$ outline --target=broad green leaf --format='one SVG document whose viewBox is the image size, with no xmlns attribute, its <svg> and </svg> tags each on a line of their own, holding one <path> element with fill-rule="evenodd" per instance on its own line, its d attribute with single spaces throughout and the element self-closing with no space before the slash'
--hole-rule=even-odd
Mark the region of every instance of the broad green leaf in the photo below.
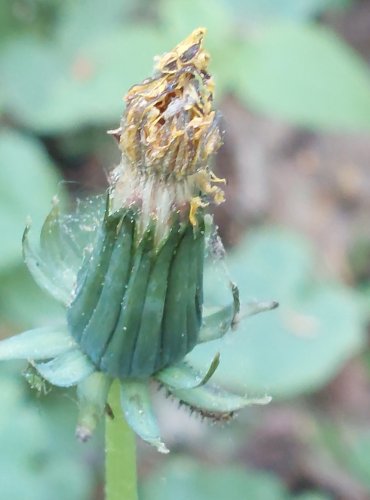
<svg viewBox="0 0 370 500">
<path fill-rule="evenodd" d="M 21 240 L 27 217 L 31 216 L 34 228 L 39 226 L 49 211 L 52 197 L 57 193 L 62 194 L 63 190 L 59 184 L 60 178 L 42 146 L 35 139 L 10 130 L 5 130 L 0 133 L 0 223 L 2 239 L 0 258 L 0 272 L 21 261 Z"/>
<path fill-rule="evenodd" d="M 326 28 L 310 25 L 275 24 L 255 33 L 245 45 L 244 55 L 241 59 L 239 71 L 235 72 L 234 84 L 238 94 L 246 104 L 261 112 L 278 116 L 283 119 L 305 126 L 331 130 L 346 130 L 351 131 L 370 130 L 370 73 L 364 62 L 346 45 Z"/>
<path fill-rule="evenodd" d="M 220 364 L 213 377 L 214 382 L 238 392 L 253 395 L 265 393 L 280 397 L 285 397 L 316 389 L 333 377 L 348 359 L 360 350 L 363 344 L 363 313 L 357 301 L 357 296 L 349 289 L 338 283 L 327 284 L 313 281 L 313 261 L 310 257 L 309 246 L 305 249 L 302 239 L 271 229 L 251 234 L 229 259 L 231 275 L 240 286 L 242 303 L 251 298 L 260 299 L 274 299 L 280 302 L 279 309 L 241 321 L 236 331 L 229 332 L 223 339 L 199 346 L 190 354 L 189 361 L 198 368 L 202 369 L 206 357 L 220 351 Z M 217 282 L 212 281 L 212 275 L 207 275 L 208 287 L 215 289 L 220 288 Z"/>
<path fill-rule="evenodd" d="M 359 478 L 366 487 L 370 490 L 370 432 L 368 430 L 360 433 L 353 433 L 350 445 L 345 444 L 345 457 L 349 469 L 355 476 Z"/>
<path fill-rule="evenodd" d="M 213 381 L 243 393 L 258 394 L 265 393 L 280 397 L 285 397 L 316 389 L 322 386 L 340 370 L 344 363 L 362 347 L 361 324 L 354 299 L 349 292 L 338 287 L 333 289 L 320 289 L 311 297 L 297 304 L 293 302 L 282 304 L 279 310 L 248 319 L 221 341 L 215 341 L 213 346 L 202 345 L 196 349 L 190 360 L 198 362 L 205 353 L 210 354 L 210 349 L 221 352 L 220 366 L 213 377 Z"/>
<path fill-rule="evenodd" d="M 163 52 L 164 46 L 160 32 L 144 25 L 133 27 L 124 27 L 98 34 L 86 41 L 82 40 L 73 47 L 66 48 L 60 45 L 45 45 L 33 39 L 24 38 L 8 46 L 0 58 L 0 69 L 3 91 L 6 98 L 6 111 L 19 121 L 34 130 L 49 134 L 91 124 L 104 124 L 111 127 L 118 123 L 123 107 L 122 97 L 133 84 L 151 75 L 154 55 Z"/>
<path fill-rule="evenodd" d="M 60 85 L 56 88 L 55 99 L 43 116 L 43 123 L 50 128 L 58 124 L 58 114 L 62 114 L 65 127 L 86 125 L 92 123 L 118 124 L 123 108 L 123 96 L 132 85 L 151 75 L 154 55 L 161 52 L 163 47 L 160 34 L 148 27 L 138 26 L 134 28 L 128 27 L 107 33 L 88 41 L 85 45 L 79 47 L 78 51 L 72 55 L 69 68 L 70 72 L 69 77 Z"/>
<path fill-rule="evenodd" d="M 7 44 L 0 54 L 0 71 L 1 77 L 0 90 L 4 97 L 3 109 L 21 123 L 32 129 L 39 127 L 39 122 L 45 111 L 55 99 L 55 88 L 57 83 L 68 77 L 68 69 L 65 59 L 59 56 L 55 44 L 51 42 L 47 43 L 34 37 L 28 36 L 23 36 Z"/>
<path fill-rule="evenodd" d="M 230 15 L 225 7 L 210 0 L 199 0 L 196 10 L 189 2 L 181 0 L 180 4 L 168 1 L 162 2 L 159 14 L 161 21 L 160 27 L 131 20 L 126 8 L 114 0 L 103 14 L 96 0 L 86 0 L 67 8 L 65 14 L 60 17 L 55 37 L 47 44 L 41 40 L 29 36 L 15 40 L 4 48 L 0 56 L 1 89 L 5 97 L 5 110 L 19 122 L 36 131 L 49 134 L 91 124 L 104 124 L 111 127 L 118 123 L 123 108 L 122 97 L 132 85 L 151 75 L 154 56 L 168 50 L 198 26 L 205 25 L 209 30 L 206 41 L 206 47 L 212 54 L 211 70 L 215 73 L 219 93 L 227 86 L 240 59 L 241 42 L 234 37 Z M 89 23 L 80 23 L 88 16 L 90 23 L 93 17 L 99 18 L 98 28 L 92 33 Z"/>
<path fill-rule="evenodd" d="M 181 0 L 174 2 L 170 0 L 164 0 L 160 7 L 160 11 L 161 19 L 168 34 L 168 43 L 171 45 L 179 43 L 179 41 L 189 35 L 192 31 L 198 27 L 204 27 L 208 30 L 206 42 L 208 47 L 220 47 L 225 39 L 232 31 L 232 17 L 227 7 L 219 0 L 197 0 L 193 1 Z"/>
<path fill-rule="evenodd" d="M 314 255 L 312 247 L 305 238 L 299 235 L 277 227 L 270 227 L 265 230 L 250 232 L 241 243 L 230 255 L 227 262 L 230 278 L 234 280 L 238 286 L 242 300 L 276 300 L 282 303 L 302 290 L 307 281 L 307 276 L 311 273 Z M 231 300 L 231 293 L 226 274 L 222 265 L 210 262 L 206 269 L 205 282 L 205 306 L 209 303 L 213 306 L 227 305 Z"/>
<path fill-rule="evenodd" d="M 320 14 L 325 11 L 331 9 L 342 8 L 350 5 L 351 0 L 258 0 L 223 0 L 226 5 L 234 10 L 239 19 L 242 17 L 247 23 L 256 22 L 262 23 L 275 18 L 284 18 L 296 21 L 305 21 Z"/>
<path fill-rule="evenodd" d="M 182 458 L 173 460 L 144 483 L 140 496 L 141 500 L 226 500 L 241 500 L 241 498 L 249 498 L 255 500 L 288 500 L 289 496 L 280 481 L 271 474 L 254 471 L 243 470 L 237 467 L 209 467 Z"/>
<path fill-rule="evenodd" d="M 4 1 L 0 2 L 0 46 L 10 39 L 20 35 L 26 32 L 32 32 L 38 35 L 46 35 L 50 29 L 54 19 L 59 11 L 59 4 L 54 0 L 38 0 L 36 1 L 22 1 L 18 3 Z"/>
<path fill-rule="evenodd" d="M 313 491 L 309 491 L 304 493 L 303 493 L 292 497 L 292 500 L 333 500 L 333 497 L 327 495 L 320 492 Z"/>
<path fill-rule="evenodd" d="M 56 38 L 62 47 L 74 50 L 83 43 L 90 42 L 96 37 L 105 36 L 129 21 L 131 15 L 136 7 L 140 6 L 143 0 L 111 0 L 102 7 L 101 0 L 80 0 L 77 2 L 71 1 L 62 3 L 61 12 L 57 19 L 56 34 Z"/>
</svg>

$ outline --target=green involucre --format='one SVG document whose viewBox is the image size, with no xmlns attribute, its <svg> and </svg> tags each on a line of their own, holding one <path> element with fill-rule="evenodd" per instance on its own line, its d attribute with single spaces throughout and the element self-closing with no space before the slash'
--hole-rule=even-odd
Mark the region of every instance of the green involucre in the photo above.
<svg viewBox="0 0 370 500">
<path fill-rule="evenodd" d="M 158 220 L 148 218 L 145 225 L 140 210 L 129 207 L 110 214 L 110 200 L 108 195 L 104 210 L 91 211 L 91 207 L 99 207 L 95 200 L 88 205 L 89 212 L 67 216 L 61 215 L 56 203 L 45 222 L 40 237 L 40 248 L 36 251 L 30 241 L 27 227 L 23 240 L 25 261 L 37 283 L 67 307 L 67 321 L 63 324 L 29 331 L 0 342 L 0 360 L 28 359 L 45 381 L 57 386 L 65 387 L 76 385 L 79 404 L 79 414 L 76 435 L 82 440 L 89 439 L 101 415 L 110 408 L 107 404 L 108 392 L 113 380 L 119 378 L 121 406 L 128 424 L 139 436 L 162 452 L 168 451 L 161 439 L 158 425 L 150 400 L 150 380 L 156 380 L 167 392 L 192 410 L 216 420 L 228 420 L 234 411 L 251 404 L 263 404 L 269 401 L 268 397 L 256 398 L 227 391 L 213 384 L 211 379 L 219 363 L 219 354 L 197 370 L 190 365 L 187 355 L 198 344 L 219 338 L 236 326 L 243 317 L 276 307 L 276 302 L 251 303 L 240 309 L 238 288 L 225 276 L 230 288 L 230 305 L 210 309 L 203 316 L 203 267 L 206 246 L 210 259 L 223 258 L 213 249 L 212 229 L 200 209 L 197 213 L 197 223 L 194 228 L 187 218 L 175 211 L 163 237 L 158 242 Z M 223 270 L 225 264 L 218 262 Z"/>
<path fill-rule="evenodd" d="M 197 343 L 202 320 L 202 291 L 204 248 L 204 225 L 202 216 L 194 229 L 189 221 L 181 222 L 176 218 L 164 240 L 158 246 L 154 244 L 155 222 L 151 224 L 139 235 L 139 214 L 129 209 L 110 215 L 107 208 L 91 254 L 86 257 L 78 273 L 74 296 L 67 312 L 68 325 L 71 333 L 82 350 L 99 370 L 113 377 L 126 378 L 146 378 L 183 358 Z"/>
</svg>

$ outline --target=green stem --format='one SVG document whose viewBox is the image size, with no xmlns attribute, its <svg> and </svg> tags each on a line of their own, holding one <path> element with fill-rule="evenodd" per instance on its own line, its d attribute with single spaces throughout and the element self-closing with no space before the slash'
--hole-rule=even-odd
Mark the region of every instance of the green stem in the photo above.
<svg viewBox="0 0 370 500">
<path fill-rule="evenodd" d="M 136 466 L 136 454 L 135 437 L 134 433 L 123 418 L 120 403 L 120 389 L 118 381 L 114 381 L 109 396 L 108 401 L 114 415 L 113 419 L 108 416 L 106 418 L 106 442 L 105 446 L 106 460 L 106 483 L 105 488 L 106 496 L 106 500 L 138 500 L 137 489 Z"/>
</svg>

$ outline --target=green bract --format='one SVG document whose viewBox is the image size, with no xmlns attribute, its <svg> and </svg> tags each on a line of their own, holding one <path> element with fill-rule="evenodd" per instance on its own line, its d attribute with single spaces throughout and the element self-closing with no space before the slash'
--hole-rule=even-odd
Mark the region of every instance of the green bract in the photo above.
<svg viewBox="0 0 370 500">
<path fill-rule="evenodd" d="M 78 273 L 74 296 L 67 310 L 67 320 L 70 333 L 97 368 L 108 375 L 122 379 L 129 377 L 146 378 L 169 365 L 181 360 L 196 344 L 202 318 L 202 286 L 204 243 L 204 225 L 199 223 L 195 229 L 190 223 L 173 222 L 167 235 L 159 245 L 154 246 L 154 220 L 143 233 L 137 228 L 141 215 L 130 209 L 110 214 L 108 205 L 91 254 L 85 259 Z"/>
<path fill-rule="evenodd" d="M 106 407 L 109 388 L 114 378 L 120 381 L 122 410 L 129 425 L 145 440 L 164 452 L 168 451 L 161 441 L 149 394 L 149 382 L 153 379 L 184 404 L 206 416 L 216 419 L 226 419 L 236 410 L 253 403 L 262 404 L 269 402 L 268 396 L 258 399 L 231 393 L 213 385 L 210 380 L 219 363 L 219 354 L 211 361 L 203 374 L 186 363 L 186 356 L 197 344 L 220 338 L 241 319 L 238 288 L 230 282 L 230 303 L 205 315 L 203 304 L 203 265 L 207 253 L 222 259 L 223 249 L 210 217 L 203 210 L 211 201 L 222 203 L 224 192 L 214 183 L 222 183 L 208 167 L 209 158 L 221 145 L 218 118 L 212 107 L 212 80 L 206 69 L 209 56 L 200 48 L 205 29 L 198 29 L 176 48 L 157 61 L 156 76 L 132 88 L 126 97 L 127 108 L 119 129 L 113 132 L 122 150 L 122 162 L 113 172 L 103 209 L 96 203 L 88 204 L 73 215 L 61 215 L 57 199 L 42 228 L 39 248 L 35 250 L 29 239 L 30 226 L 26 228 L 23 239 L 24 259 L 35 281 L 66 308 L 66 321 L 62 325 L 32 330 L 0 342 L 0 359 L 28 359 L 44 379 L 57 386 L 66 387 L 76 385 L 80 408 L 77 434 L 83 441 L 89 437 Z M 247 304 L 246 315 L 274 308 L 276 303 Z"/>
</svg>

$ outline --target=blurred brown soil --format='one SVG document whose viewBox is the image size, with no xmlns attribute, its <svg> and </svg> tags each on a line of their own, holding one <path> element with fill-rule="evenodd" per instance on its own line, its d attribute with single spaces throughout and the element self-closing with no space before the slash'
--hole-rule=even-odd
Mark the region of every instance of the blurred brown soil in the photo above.
<svg viewBox="0 0 370 500">
<path fill-rule="evenodd" d="M 307 235 L 316 246 L 320 256 L 320 272 L 329 275 L 339 275 L 346 280 L 350 279 L 347 258 L 351 243 L 363 233 L 369 218 L 370 208 L 370 139 L 368 135 L 316 133 L 298 129 L 278 121 L 256 115 L 242 108 L 231 96 L 223 101 L 222 109 L 228 132 L 223 152 L 219 155 L 217 165 L 219 175 L 228 177 L 227 202 L 217 209 L 217 220 L 227 244 L 234 245 L 243 231 L 261 220 L 282 225 Z"/>
</svg>

